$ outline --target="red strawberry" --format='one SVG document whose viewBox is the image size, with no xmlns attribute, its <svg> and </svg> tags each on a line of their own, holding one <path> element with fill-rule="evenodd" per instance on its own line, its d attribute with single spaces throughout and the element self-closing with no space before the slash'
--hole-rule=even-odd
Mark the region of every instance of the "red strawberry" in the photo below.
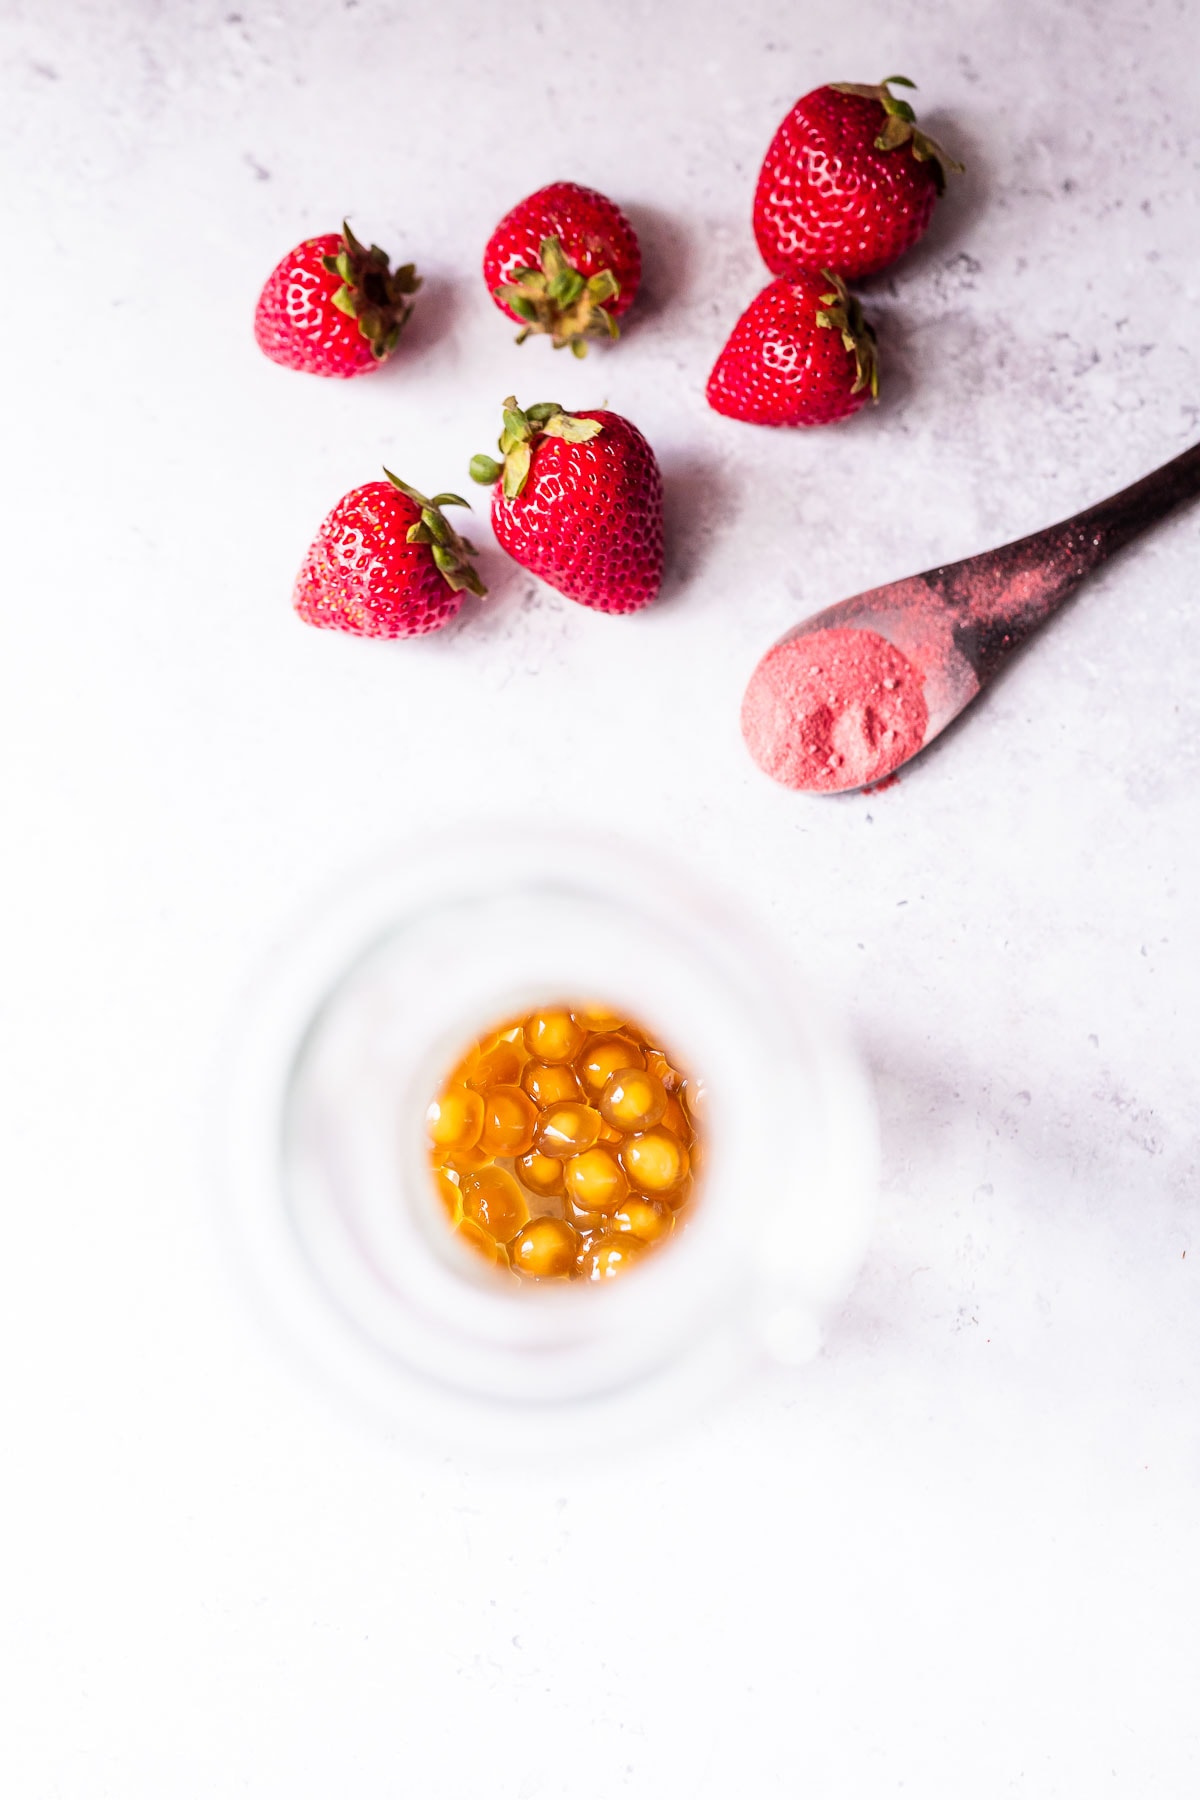
<svg viewBox="0 0 1200 1800">
<path fill-rule="evenodd" d="M 471 477 L 484 484 L 499 483 L 493 493 L 492 524 L 499 542 L 518 563 L 579 603 L 607 613 L 630 613 L 653 601 L 660 587 L 663 567 L 663 513 L 661 476 L 653 451 L 636 427 L 618 414 L 602 410 L 568 414 L 554 402 L 521 410 L 512 396 L 504 402 L 504 429 L 499 440 L 502 461 L 477 455 L 470 464 Z"/>
<path fill-rule="evenodd" d="M 779 426 L 820 425 L 851 415 L 879 391 L 874 336 L 858 304 L 835 274 L 802 271 L 792 280 L 775 280 L 758 295 L 736 324 L 709 377 L 706 393 L 709 404 L 719 413 L 750 423 Z"/>
<path fill-rule="evenodd" d="M 391 272 L 387 254 L 377 246 L 363 247 L 346 224 L 340 234 L 328 234 L 303 242 L 287 254 L 271 273 L 260 295 L 255 316 L 255 337 L 268 358 L 289 368 L 329 377 L 350 377 L 379 366 L 392 352 L 411 311 L 411 296 L 421 284 L 411 263 Z"/>
<path fill-rule="evenodd" d="M 454 532 L 440 510 L 442 506 L 470 504 L 458 496 L 444 492 L 429 500 L 385 469 L 387 482 L 373 482 L 347 493 L 324 521 L 307 555 L 296 584 L 293 606 L 303 621 L 358 636 L 393 639 L 421 635 L 441 628 L 458 613 L 464 588 L 480 596 L 486 592 L 469 559 L 473 548 Z"/>
<path fill-rule="evenodd" d="M 763 259 L 776 276 L 793 276 L 805 269 L 831 269 L 847 280 L 879 272 L 918 241 L 930 222 L 936 198 L 944 190 L 946 170 L 962 171 L 938 144 L 917 128 L 912 106 L 890 94 L 888 83 L 914 87 L 905 77 L 892 76 L 877 86 L 838 83 L 818 88 L 798 101 L 776 132 L 761 168 L 754 201 L 754 230 Z"/>
<path fill-rule="evenodd" d="M 617 321 L 631 305 L 640 280 L 641 260 L 637 238 L 627 218 L 615 204 L 596 191 L 562 181 L 539 190 L 512 209 L 496 227 L 485 250 L 483 273 L 497 305 L 523 326 L 518 343 L 532 333 L 549 333 L 556 349 L 568 344 L 577 356 L 586 355 L 586 337 L 618 337 Z"/>
</svg>

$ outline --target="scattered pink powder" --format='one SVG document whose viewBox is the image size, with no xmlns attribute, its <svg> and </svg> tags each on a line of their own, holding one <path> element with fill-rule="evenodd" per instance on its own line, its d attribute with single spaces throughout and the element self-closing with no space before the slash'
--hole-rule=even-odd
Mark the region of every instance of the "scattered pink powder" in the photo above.
<svg viewBox="0 0 1200 1800">
<path fill-rule="evenodd" d="M 752 675 L 742 706 L 742 730 L 751 755 L 766 773 L 789 788 L 828 792 L 854 788 L 882 780 L 923 745 L 928 716 L 922 677 L 912 663 L 884 637 L 865 628 L 833 627 L 783 641 L 768 651 Z"/>
</svg>

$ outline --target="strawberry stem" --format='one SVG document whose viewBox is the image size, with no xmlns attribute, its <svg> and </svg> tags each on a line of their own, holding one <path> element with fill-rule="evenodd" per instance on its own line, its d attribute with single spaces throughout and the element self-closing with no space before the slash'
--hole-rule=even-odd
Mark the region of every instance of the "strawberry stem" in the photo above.
<svg viewBox="0 0 1200 1800">
<path fill-rule="evenodd" d="M 892 151 L 908 143 L 915 161 L 931 162 L 938 194 L 944 192 L 947 172 L 962 174 L 965 166 L 955 159 L 935 140 L 917 127 L 915 114 L 911 105 L 890 92 L 890 86 L 902 86 L 915 90 L 916 84 L 904 76 L 894 74 L 876 85 L 841 83 L 828 84 L 836 91 L 875 101 L 883 108 L 885 118 L 882 129 L 874 140 L 874 147 L 881 151 Z"/>
<path fill-rule="evenodd" d="M 384 473 L 390 483 L 421 509 L 420 519 L 411 525 L 406 534 L 406 541 L 429 545 L 434 562 L 451 588 L 456 592 L 466 589 L 482 598 L 488 592 L 470 559 L 476 553 L 468 541 L 457 534 L 440 509 L 448 504 L 469 508 L 469 502 L 455 494 L 445 491 L 429 499 L 384 467 Z"/>
<path fill-rule="evenodd" d="M 331 297 L 334 307 L 356 321 L 376 361 L 383 361 L 392 353 L 412 310 L 411 296 L 422 286 L 413 264 L 405 264 L 392 273 L 388 256 L 378 245 L 362 246 L 345 221 L 342 228 L 342 250 L 322 258 L 325 269 L 340 276 L 342 284 Z"/>
<path fill-rule="evenodd" d="M 570 347 L 576 357 L 587 355 L 587 337 L 619 337 L 618 325 L 604 304 L 621 292 L 615 275 L 607 268 L 587 280 L 566 258 L 558 237 L 541 239 L 538 267 L 516 269 L 510 282 L 499 285 L 493 294 L 525 323 L 516 340 L 519 345 L 531 334 L 549 334 L 554 348 Z"/>
<path fill-rule="evenodd" d="M 817 326 L 840 332 L 844 348 L 855 357 L 856 377 L 851 392 L 856 394 L 869 386 L 872 399 L 878 399 L 879 375 L 875 332 L 866 320 L 859 302 L 847 289 L 843 281 L 829 270 L 822 270 L 821 275 L 829 282 L 830 291 L 821 295 L 822 307 L 815 315 Z"/>
<path fill-rule="evenodd" d="M 506 499 L 518 498 L 526 483 L 531 465 L 533 445 L 539 435 L 557 437 L 569 443 L 584 443 L 600 434 L 603 428 L 599 421 L 581 418 L 567 413 L 556 403 L 538 403 L 526 409 L 520 409 L 514 396 L 503 401 L 503 428 L 498 443 L 501 461 L 482 453 L 473 457 L 469 465 L 471 478 L 482 485 L 492 485 L 500 479 Z"/>
</svg>

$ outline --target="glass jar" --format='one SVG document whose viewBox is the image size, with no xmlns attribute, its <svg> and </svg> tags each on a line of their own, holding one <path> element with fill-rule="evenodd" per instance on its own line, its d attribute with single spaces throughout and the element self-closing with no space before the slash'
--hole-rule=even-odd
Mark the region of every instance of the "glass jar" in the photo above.
<svg viewBox="0 0 1200 1800">
<path fill-rule="evenodd" d="M 237 1241 L 259 1297 L 307 1361 L 385 1420 L 431 1437 L 526 1450 L 661 1426 L 724 1387 L 757 1356 L 801 1363 L 818 1350 L 823 1321 L 848 1290 L 865 1247 L 876 1176 L 875 1121 L 864 1074 L 839 1031 L 754 924 L 729 912 L 688 872 L 651 862 L 642 846 L 602 838 L 541 844 L 521 835 L 466 831 L 418 847 L 331 897 L 275 957 L 239 1027 L 227 1083 L 229 1182 Z M 571 1001 L 608 1006 L 652 1029 L 707 1086 L 704 1171 L 687 1229 L 619 1281 L 526 1283 L 498 1276 L 450 1233 L 429 1171 L 425 1108 L 468 1043 L 505 1017 Z"/>
</svg>

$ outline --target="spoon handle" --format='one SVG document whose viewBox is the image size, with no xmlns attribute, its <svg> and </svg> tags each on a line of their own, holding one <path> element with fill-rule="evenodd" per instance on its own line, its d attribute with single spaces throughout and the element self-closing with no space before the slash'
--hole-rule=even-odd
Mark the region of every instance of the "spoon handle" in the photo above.
<svg viewBox="0 0 1200 1800">
<path fill-rule="evenodd" d="M 1200 443 L 1133 484 L 1064 521 L 983 554 L 927 572 L 923 579 L 942 604 L 956 612 L 955 641 L 983 681 L 990 677 L 999 665 L 1068 598 L 1080 581 L 1106 559 L 1181 504 L 1200 495 Z"/>
</svg>

